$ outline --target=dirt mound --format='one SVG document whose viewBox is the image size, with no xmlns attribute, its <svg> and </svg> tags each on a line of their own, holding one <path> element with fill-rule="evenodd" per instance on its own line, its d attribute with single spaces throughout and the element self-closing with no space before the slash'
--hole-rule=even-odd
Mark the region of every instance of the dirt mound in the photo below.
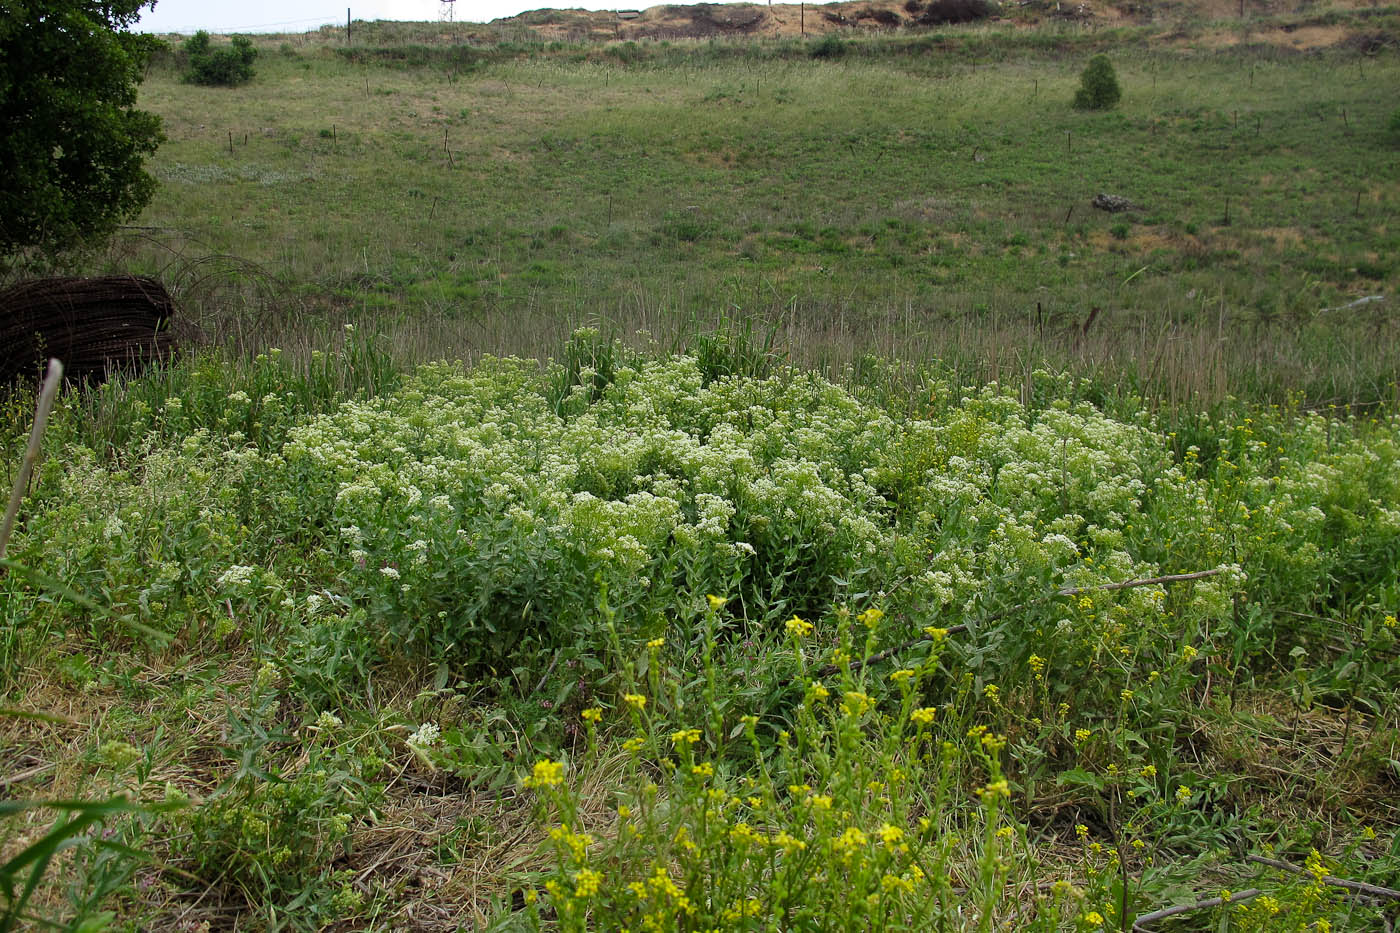
<svg viewBox="0 0 1400 933">
<path fill-rule="evenodd" d="M 1050 20 L 1068 20 L 1108 25 L 1157 22 L 1167 25 L 1193 13 L 1206 20 L 1227 20 L 1237 17 L 1238 0 L 1000 0 L 857 0 L 822 4 L 792 4 L 710 3 L 654 6 L 644 9 L 601 11 L 543 9 L 493 21 L 492 29 L 527 30 L 546 40 L 585 41 L 703 38 L 748 35 L 770 37 L 819 36 L 830 33 L 870 32 L 898 28 L 939 28 L 952 24 L 1004 18 L 1023 27 Z M 1302 50 L 1352 42 L 1372 52 L 1393 46 L 1395 37 L 1380 29 L 1364 33 L 1342 26 L 1316 26 L 1306 22 L 1286 25 L 1262 23 L 1253 30 L 1191 31 L 1184 41 L 1178 33 L 1161 37 L 1172 43 L 1211 47 L 1249 41 Z M 1334 0 L 1333 9 L 1354 10 L 1364 8 L 1371 0 Z M 1275 13 L 1271 0 L 1257 0 Z"/>
<path fill-rule="evenodd" d="M 652 6 L 643 10 L 598 11 L 570 10 L 539 10 L 492 22 L 493 27 L 524 27 L 550 40 L 616 40 L 702 38 L 749 35 L 774 37 L 781 36 L 819 35 L 837 31 L 888 29 L 912 24 L 915 18 L 907 13 L 908 0 L 859 0 L 821 5 L 783 4 L 766 5 L 739 3 Z"/>
</svg>

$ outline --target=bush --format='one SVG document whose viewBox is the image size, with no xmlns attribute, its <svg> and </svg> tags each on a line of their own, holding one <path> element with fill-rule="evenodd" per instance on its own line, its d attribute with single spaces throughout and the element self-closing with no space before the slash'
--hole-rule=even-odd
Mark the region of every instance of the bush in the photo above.
<svg viewBox="0 0 1400 933">
<path fill-rule="evenodd" d="M 1121 91 L 1113 66 L 1106 55 L 1100 54 L 1092 58 L 1081 75 L 1081 86 L 1076 93 L 1073 105 L 1078 109 L 1092 109 L 1096 110 L 1109 109 L 1115 106 L 1121 98 Z"/>
<path fill-rule="evenodd" d="M 971 22 L 987 18 L 993 12 L 990 3 L 985 0 L 932 0 L 917 21 L 922 25 L 941 25 Z"/>
<path fill-rule="evenodd" d="M 230 47 L 211 48 L 208 32 L 201 30 L 187 40 L 184 47 L 189 59 L 189 68 L 185 76 L 187 81 L 205 85 L 234 86 L 249 82 L 254 75 L 252 63 L 258 55 L 247 36 L 233 36 Z"/>
<path fill-rule="evenodd" d="M 836 34 L 828 34 L 812 45 L 810 54 L 813 59 L 837 59 L 843 57 L 846 51 L 846 45 Z"/>
</svg>

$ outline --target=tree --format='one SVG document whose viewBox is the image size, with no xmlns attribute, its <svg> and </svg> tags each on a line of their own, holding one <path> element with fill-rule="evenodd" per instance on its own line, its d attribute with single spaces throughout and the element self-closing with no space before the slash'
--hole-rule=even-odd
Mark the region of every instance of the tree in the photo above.
<svg viewBox="0 0 1400 933">
<path fill-rule="evenodd" d="M 150 54 L 160 46 L 158 39 L 125 31 L 152 0 L 5 0 L 0 18 L 0 270 L 26 256 L 50 259 L 69 249 L 102 244 L 123 221 L 139 213 L 153 195 L 156 183 L 142 165 L 163 139 L 159 117 L 135 107 L 137 89 Z"/>
<path fill-rule="evenodd" d="M 252 64 L 258 54 L 248 37 L 236 35 L 232 37 L 230 47 L 212 48 L 208 33 L 202 30 L 197 32 L 183 44 L 189 59 L 189 69 L 186 73 L 186 79 L 197 84 L 233 86 L 250 81 L 254 74 Z"/>
<path fill-rule="evenodd" d="M 1081 87 L 1077 90 L 1074 101 L 1074 106 L 1079 109 L 1110 109 L 1117 104 L 1121 96 L 1121 91 L 1113 66 L 1106 55 L 1098 54 L 1091 59 L 1081 75 Z"/>
</svg>

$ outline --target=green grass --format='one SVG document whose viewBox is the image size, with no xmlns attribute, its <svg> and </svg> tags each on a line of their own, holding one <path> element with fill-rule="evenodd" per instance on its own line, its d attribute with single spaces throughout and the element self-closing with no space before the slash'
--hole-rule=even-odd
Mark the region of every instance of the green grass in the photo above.
<svg viewBox="0 0 1400 933">
<path fill-rule="evenodd" d="M 369 319 L 407 334 L 406 346 L 546 355 L 580 322 L 605 321 L 624 334 L 641 328 L 668 342 L 723 314 L 779 327 L 797 358 L 836 373 L 865 353 L 981 365 L 977 377 L 1024 375 L 1035 361 L 1128 374 L 1138 391 L 1168 401 L 1233 394 L 1277 402 L 1300 390 L 1311 403 L 1394 399 L 1393 313 L 1319 314 L 1360 295 L 1390 292 L 1400 275 L 1389 100 L 1375 91 L 1400 78 L 1396 58 L 1334 51 L 1305 55 L 1256 46 L 1210 53 L 1147 41 L 1147 33 L 1125 33 L 1114 57 L 1125 97 L 1111 113 L 1078 113 L 1070 106 L 1081 68 L 1103 37 L 1030 31 L 1022 39 L 994 33 L 857 41 L 841 60 L 813 60 L 801 42 L 643 44 L 633 65 L 589 47 L 480 48 L 471 67 L 442 63 L 393 68 L 347 61 L 325 48 L 264 52 L 255 84 L 233 91 L 180 84 L 174 70 L 152 73 L 142 103 L 164 116 L 170 137 L 153 164 L 162 191 L 106 264 L 170 272 L 192 257 L 219 252 L 253 263 L 277 288 L 263 334 L 312 318 Z M 1100 190 L 1128 196 L 1140 210 L 1107 215 L 1088 205 Z M 1094 307 L 1104 309 L 1085 341 L 1076 336 Z M 1190 363 L 1170 359 L 1184 341 Z"/>
<path fill-rule="evenodd" d="M 196 358 L 61 404 L 0 585 L 0 726 L 5 778 L 26 807 L 4 811 L 7 861 L 32 841 L 51 848 L 65 831 L 44 801 L 111 801 L 56 859 L 26 909 L 36 918 L 136 930 L 179 924 L 395 929 L 434 909 L 467 926 L 563 929 L 699 923 L 754 930 L 782 917 L 787 928 L 1118 930 L 1152 908 L 1252 886 L 1272 899 L 1207 915 L 1232 929 L 1364 928 L 1378 913 L 1323 884 L 1263 869 L 1246 856 L 1279 857 L 1380 886 L 1396 886 L 1396 696 L 1400 426 L 1394 417 L 1335 417 L 1247 406 L 1172 422 L 1072 377 L 1036 372 L 1025 388 L 961 388 L 937 366 L 905 375 L 923 386 L 917 410 L 897 392 L 883 405 L 876 363 L 847 389 L 782 363 L 743 333 L 696 333 L 694 357 L 641 352 L 581 330 L 551 364 L 495 359 L 394 372 L 379 343 L 354 332 L 309 369 L 289 355 Z"/>
<path fill-rule="evenodd" d="M 70 929 L 448 929 L 1123 930 L 1148 911 L 1233 891 L 1260 894 L 1162 922 L 1160 930 L 1375 930 L 1390 907 L 1353 898 L 1327 875 L 1399 889 L 1400 427 L 1397 422 L 1393 101 L 1375 91 L 1400 77 L 1395 55 L 1209 49 L 1221 26 L 1165 38 L 1155 31 L 1048 28 L 847 40 L 840 58 L 812 58 L 813 42 L 712 43 L 432 45 L 419 30 L 366 29 L 364 39 L 403 54 L 343 57 L 323 37 L 284 50 L 267 39 L 254 83 L 234 91 L 192 87 L 158 67 L 142 93 L 167 122 L 159 199 L 95 266 L 161 272 L 214 344 L 137 377 L 62 396 L 0 580 L 0 790 L 0 930 L 18 917 Z M 1070 107 L 1085 59 L 1107 49 L 1125 91 L 1119 109 L 1088 115 Z M 32 400 L 13 391 L 0 411 L 6 475 L 15 476 Z M 1140 206 L 1113 216 L 1088 206 L 1105 189 Z M 1362 11 L 1335 20 L 1357 30 L 1390 22 Z M 1387 301 L 1328 312 L 1365 293 Z"/>
</svg>

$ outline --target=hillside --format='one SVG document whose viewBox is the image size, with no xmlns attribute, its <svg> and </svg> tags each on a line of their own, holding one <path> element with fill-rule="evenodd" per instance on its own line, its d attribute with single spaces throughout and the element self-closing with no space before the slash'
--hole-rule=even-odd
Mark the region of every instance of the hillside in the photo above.
<svg viewBox="0 0 1400 933">
<path fill-rule="evenodd" d="M 1283 20 L 1323 12 L 1316 4 L 1223 0 L 1199 0 L 1058 2 L 1054 0 L 1018 0 L 990 5 L 972 0 L 858 0 L 824 4 L 723 4 L 659 5 L 642 10 L 600 11 L 541 9 L 493 21 L 495 28 L 523 27 L 550 41 L 591 41 L 730 37 L 741 35 L 776 38 L 898 29 L 925 29 L 985 19 L 990 23 L 1027 27 L 1057 21 L 1095 27 L 1127 25 L 1174 25 L 1192 19 L 1204 22 L 1239 20 L 1241 11 L 1261 25 L 1256 31 L 1231 33 L 1238 41 L 1247 40 L 1297 48 L 1326 47 L 1345 38 L 1347 29 L 1322 22 L 1301 25 Z M 1355 0 L 1341 0 L 1325 9 L 1339 11 L 1375 7 Z"/>
</svg>

